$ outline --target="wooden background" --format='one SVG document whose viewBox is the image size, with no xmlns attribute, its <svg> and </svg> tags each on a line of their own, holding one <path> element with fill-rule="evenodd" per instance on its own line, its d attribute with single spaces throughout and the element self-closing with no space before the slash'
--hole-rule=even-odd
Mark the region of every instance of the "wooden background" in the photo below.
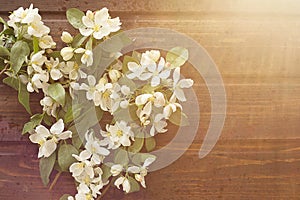
<svg viewBox="0 0 300 200">
<path fill-rule="evenodd" d="M 143 27 L 165 27 L 187 34 L 204 46 L 218 66 L 224 80 L 228 101 L 228 108 L 226 121 L 221 138 L 211 153 L 203 159 L 198 159 L 198 152 L 209 124 L 210 112 L 210 102 L 207 90 L 202 80 L 198 78 L 194 88 L 198 93 L 201 110 L 201 121 L 197 136 L 194 142 L 185 154 L 171 166 L 150 174 L 147 178 L 148 189 L 135 194 L 125 195 L 114 189 L 110 189 L 104 199 L 122 199 L 131 200 L 136 199 L 159 200 L 170 199 L 174 200 L 189 199 L 193 200 L 206 199 L 300 199 L 300 65 L 300 1 L 294 0 L 133 0 L 118 1 L 114 0 L 86 0 L 81 2 L 73 0 L 48 0 L 44 1 L 32 0 L 34 6 L 39 8 L 46 24 L 51 27 L 51 33 L 57 42 L 62 30 L 75 31 L 66 23 L 65 12 L 67 8 L 76 7 L 82 10 L 97 9 L 107 6 L 111 11 L 112 16 L 120 16 L 124 29 Z M 39 177 L 36 145 L 31 144 L 26 137 L 22 137 L 20 133 L 23 124 L 29 117 L 24 110 L 17 102 L 17 93 L 1 83 L 0 90 L 0 199 L 6 200 L 15 199 L 58 199 L 64 193 L 75 193 L 71 176 L 65 175 L 60 178 L 58 183 L 51 192 L 43 186 Z M 20 6 L 29 6 L 30 2 L 18 0 L 6 1 L 0 0 L 0 14 L 3 18 L 11 11 Z M 36 111 L 39 111 L 38 96 L 32 99 Z M 163 145 L 171 137 L 161 136 L 159 145 Z"/>
</svg>

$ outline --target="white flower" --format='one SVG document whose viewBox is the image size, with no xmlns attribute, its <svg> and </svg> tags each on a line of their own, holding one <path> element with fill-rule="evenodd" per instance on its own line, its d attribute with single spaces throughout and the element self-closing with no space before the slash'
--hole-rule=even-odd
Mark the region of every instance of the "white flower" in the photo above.
<svg viewBox="0 0 300 200">
<path fill-rule="evenodd" d="M 117 82 L 118 80 L 121 76 L 122 75 L 120 71 L 115 69 L 111 69 L 110 71 L 109 69 L 108 75 L 112 82 Z"/>
<path fill-rule="evenodd" d="M 122 185 L 123 189 L 124 192 L 129 193 L 130 189 L 130 184 L 128 179 L 122 176 L 120 177 L 115 181 L 114 185 L 119 189 L 120 189 L 120 185 Z"/>
<path fill-rule="evenodd" d="M 45 26 L 43 22 L 41 20 L 40 22 L 40 17 L 39 17 L 35 15 L 33 21 L 34 22 L 31 22 L 28 28 L 27 33 L 30 35 L 32 35 L 39 38 L 40 37 L 44 36 L 42 35 L 47 35 L 50 31 L 49 27 Z"/>
<path fill-rule="evenodd" d="M 180 108 L 182 111 L 182 107 L 181 104 L 177 103 L 176 102 L 176 97 L 174 93 L 170 98 L 169 102 L 167 104 L 164 108 L 163 110 L 163 114 L 165 119 L 169 119 L 169 117 L 170 117 L 172 113 L 176 112 L 177 108 Z"/>
<path fill-rule="evenodd" d="M 150 62 L 152 63 L 148 65 L 147 68 L 149 72 L 146 72 L 140 76 L 143 77 L 144 80 L 149 80 L 147 79 L 151 78 L 151 86 L 154 87 L 158 86 L 161 82 L 161 78 L 163 80 L 167 79 L 170 75 L 170 70 L 168 69 L 164 69 L 165 65 L 165 61 L 164 58 L 161 58 L 158 65 L 157 66 L 155 62 Z"/>
<path fill-rule="evenodd" d="M 33 8 L 33 4 L 31 4 L 29 8 L 23 9 L 25 8 L 21 7 L 14 11 L 13 12 L 9 17 L 10 20 L 7 22 L 9 26 L 13 26 L 13 24 L 19 22 L 23 24 L 28 24 L 32 22 L 33 22 L 35 16 L 38 16 L 40 19 L 38 20 L 41 20 L 40 14 L 39 16 L 38 12 L 38 8 Z"/>
<path fill-rule="evenodd" d="M 123 168 L 123 166 L 119 164 L 116 164 L 112 166 L 110 171 L 112 175 L 112 176 L 116 176 L 120 174 L 122 172 Z"/>
<path fill-rule="evenodd" d="M 30 64 L 34 69 L 34 70 L 38 71 L 37 68 L 37 67 L 41 67 L 45 62 L 47 60 L 46 56 L 42 55 L 46 52 L 43 50 L 41 51 L 40 51 L 34 54 L 33 53 L 31 57 Z"/>
<path fill-rule="evenodd" d="M 142 54 L 142 61 L 143 59 L 147 59 L 149 58 L 153 60 L 155 62 L 157 62 L 159 60 L 160 56 L 160 51 L 156 50 L 149 50 L 151 51 L 146 51 L 146 52 Z"/>
<path fill-rule="evenodd" d="M 94 94 L 94 100 L 95 106 L 100 106 L 102 110 L 107 111 L 111 109 L 112 105 L 112 100 L 110 96 L 111 96 L 113 88 L 113 86 L 111 83 L 107 83 L 107 79 L 103 77 L 99 80 L 99 81 L 97 85 L 96 86 L 97 89 L 95 93 Z"/>
<path fill-rule="evenodd" d="M 49 35 L 44 35 L 46 36 L 41 36 L 43 37 L 39 38 L 39 47 L 42 49 L 46 49 L 55 48 L 56 44 L 53 40 L 51 36 Z"/>
<path fill-rule="evenodd" d="M 75 199 L 78 200 L 92 200 L 93 198 L 89 187 L 84 183 L 80 183 L 78 187 L 77 188 L 78 193 L 75 195 Z"/>
<path fill-rule="evenodd" d="M 147 170 L 149 165 L 153 163 L 156 159 L 155 157 L 150 157 L 148 158 L 144 161 L 144 162 L 143 166 L 140 167 L 136 166 L 132 166 L 127 169 L 128 172 L 131 173 L 135 174 L 135 179 L 139 182 L 140 182 L 143 187 L 146 188 L 145 180 L 144 178 L 147 174 L 148 173 Z"/>
<path fill-rule="evenodd" d="M 141 79 L 141 74 L 145 71 L 146 67 L 140 65 L 135 62 L 128 62 L 128 65 L 127 63 L 128 68 L 131 73 L 130 73 L 126 75 L 129 79 L 133 79 L 137 78 Z"/>
<path fill-rule="evenodd" d="M 61 40 L 66 43 L 68 44 L 72 42 L 73 40 L 73 38 L 70 33 L 69 33 L 65 31 L 62 32 Z"/>
<path fill-rule="evenodd" d="M 50 73 L 50 75 L 53 80 L 57 80 L 63 77 L 63 75 L 59 68 L 59 60 L 57 57 L 54 61 L 53 57 L 51 57 L 50 60 L 45 61 L 45 64 Z"/>
<path fill-rule="evenodd" d="M 159 133 L 164 133 L 168 130 L 167 129 L 163 129 L 167 126 L 167 122 L 162 120 L 165 118 L 163 114 L 157 114 L 154 119 L 153 124 L 150 130 L 150 135 L 154 137 L 155 131 Z"/>
<path fill-rule="evenodd" d="M 102 145 L 101 144 L 99 140 L 93 136 L 93 133 L 88 131 L 85 136 L 86 140 L 87 141 L 85 145 L 85 149 L 92 155 L 91 160 L 93 162 L 96 164 L 98 164 L 102 163 L 104 158 L 109 155 L 110 152 L 105 148 L 100 146 Z"/>
<path fill-rule="evenodd" d="M 108 36 L 111 32 L 115 32 L 119 30 L 121 24 L 119 18 L 110 19 L 109 13 L 107 8 L 103 8 L 100 10 L 95 12 L 95 15 L 92 11 L 88 10 L 85 16 L 82 17 L 82 21 L 85 27 L 84 28 L 80 28 L 79 30 L 82 35 L 87 36 L 94 35 L 92 36 L 96 39 L 101 39 L 106 36 Z"/>
<path fill-rule="evenodd" d="M 38 158 L 45 157 L 49 157 L 56 149 L 58 141 L 67 139 L 72 137 L 72 132 L 70 131 L 63 131 L 64 129 L 64 124 L 62 119 L 61 119 L 51 126 L 50 131 L 45 127 L 42 125 L 38 125 L 40 126 L 36 127 L 35 132 L 34 134 L 30 135 L 29 140 L 30 138 L 31 142 L 36 143 L 40 145 L 38 156 Z"/>
<path fill-rule="evenodd" d="M 133 132 L 131 131 L 131 127 L 126 125 L 128 124 L 124 121 L 117 121 L 115 125 L 107 125 L 106 128 L 107 132 L 101 131 L 101 135 L 106 138 L 103 140 L 106 141 L 108 144 L 108 148 L 111 149 L 115 149 L 121 146 L 130 146 L 131 144 L 130 137 L 133 141 L 134 140 L 133 136 L 134 136 Z"/>
<path fill-rule="evenodd" d="M 83 83 L 80 87 L 81 90 L 86 90 L 87 92 L 86 91 L 86 96 L 87 100 L 94 100 L 96 89 L 97 91 L 97 87 L 101 87 L 97 84 L 96 86 L 96 80 L 94 76 L 92 75 L 88 75 L 87 79 L 88 81 L 88 85 L 85 83 Z"/>
<path fill-rule="evenodd" d="M 93 178 L 95 174 L 93 169 L 94 163 L 88 160 L 91 156 L 92 155 L 89 151 L 85 150 L 84 150 L 78 156 L 74 154 L 72 156 L 79 161 L 74 163 L 70 166 L 69 170 L 72 174 L 73 178 L 74 176 L 75 178 L 83 175 L 86 174 L 91 178 Z"/>
<path fill-rule="evenodd" d="M 87 78 L 87 74 L 82 71 L 76 62 L 72 61 L 68 61 L 66 62 L 61 62 L 59 65 L 60 70 L 65 74 L 69 76 L 67 77 L 71 80 L 77 80 L 79 78 Z"/>
<path fill-rule="evenodd" d="M 81 56 L 81 60 L 82 64 L 86 64 L 88 67 L 92 65 L 93 63 L 93 52 L 90 50 L 85 49 L 81 48 L 79 48 L 75 50 L 75 53 L 83 53 L 82 58 Z"/>
<path fill-rule="evenodd" d="M 74 48 L 70 47 L 63 47 L 65 48 L 61 49 L 60 53 L 64 60 L 67 61 L 71 59 L 74 55 Z"/>
<path fill-rule="evenodd" d="M 51 98 L 52 97 L 46 96 L 40 101 L 41 106 L 43 106 L 43 111 L 44 111 L 50 116 L 56 117 L 56 113 L 57 109 L 59 106 L 60 105 Z"/>
<path fill-rule="evenodd" d="M 177 99 L 181 101 L 186 101 L 186 98 L 183 91 L 184 88 L 188 88 L 192 87 L 193 83 L 194 83 L 192 79 L 185 79 L 179 80 L 180 78 L 180 68 L 178 67 L 174 70 L 173 77 L 173 87 L 174 93 Z"/>
</svg>

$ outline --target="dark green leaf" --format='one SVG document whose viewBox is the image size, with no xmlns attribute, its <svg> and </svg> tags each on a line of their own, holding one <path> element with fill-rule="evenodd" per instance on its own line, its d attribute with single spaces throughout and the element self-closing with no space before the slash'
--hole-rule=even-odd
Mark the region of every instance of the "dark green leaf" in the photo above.
<svg viewBox="0 0 300 200">
<path fill-rule="evenodd" d="M 27 90 L 26 85 L 24 85 L 20 80 L 19 82 L 18 97 L 19 102 L 20 102 L 29 114 L 31 114 L 31 112 L 29 100 L 29 92 Z"/>
<path fill-rule="evenodd" d="M 55 58 L 53 59 L 58 58 L 59 58 L 60 61 L 63 61 L 63 59 L 60 53 L 60 51 L 54 51 L 50 53 L 49 52 L 49 56 Z"/>
<path fill-rule="evenodd" d="M 145 146 L 147 151 L 150 152 L 154 150 L 156 146 L 156 142 L 154 137 L 147 137 L 145 140 Z"/>
<path fill-rule="evenodd" d="M 178 109 L 173 113 L 172 113 L 169 119 L 169 121 L 175 125 L 180 126 L 188 126 L 189 124 L 189 122 L 187 116 L 183 113 L 182 112 L 180 109 Z"/>
<path fill-rule="evenodd" d="M 55 163 L 56 157 L 56 153 L 54 152 L 51 156 L 46 158 L 46 157 L 41 158 L 39 164 L 40 173 L 42 181 L 45 186 L 47 186 L 49 182 L 49 177 L 53 169 Z"/>
<path fill-rule="evenodd" d="M 70 166 L 70 165 L 76 161 L 72 154 L 78 154 L 78 152 L 76 148 L 72 145 L 68 144 L 64 144 L 60 146 L 58 152 L 58 163 L 62 170 L 67 172 Z"/>
<path fill-rule="evenodd" d="M 64 116 L 64 122 L 67 123 L 71 122 L 72 121 L 78 117 L 79 117 L 79 116 L 81 112 L 81 105 L 75 104 L 77 105 L 70 106 L 67 111 L 65 115 Z"/>
<path fill-rule="evenodd" d="M 59 83 L 55 83 L 50 85 L 49 84 L 48 90 L 49 96 L 52 98 L 61 105 L 64 106 L 65 102 L 65 90 L 61 84 Z"/>
<path fill-rule="evenodd" d="M 7 78 L 3 79 L 3 83 L 4 83 L 9 86 L 13 88 L 18 91 L 19 85 L 19 80 L 17 78 L 11 77 L 5 77 Z"/>
<path fill-rule="evenodd" d="M 123 149 L 118 149 L 120 150 L 115 151 L 115 155 L 114 160 L 115 163 L 120 164 L 124 166 L 128 164 L 129 162 L 128 153 L 127 151 Z"/>
<path fill-rule="evenodd" d="M 78 29 L 84 27 L 83 23 L 82 22 L 82 18 L 84 15 L 84 13 L 78 9 L 76 8 L 71 8 L 67 10 L 66 15 L 69 22 L 74 28 Z"/>
<path fill-rule="evenodd" d="M 33 130 L 36 126 L 40 125 L 43 119 L 44 115 L 45 114 L 37 114 L 33 115 L 30 119 L 30 121 L 25 124 L 23 128 L 22 133 L 23 134 L 27 133 Z"/>
<path fill-rule="evenodd" d="M 188 50 L 184 48 L 180 47 L 174 47 L 167 53 L 166 57 L 166 61 L 170 63 L 171 64 L 171 68 L 174 68 L 182 66 L 188 59 Z"/>
<path fill-rule="evenodd" d="M 12 46 L 11 50 L 11 54 L 10 58 L 12 70 L 13 70 L 14 74 L 17 74 L 22 66 L 26 58 L 29 54 L 30 53 L 30 49 L 27 43 L 23 41 L 18 41 Z"/>
<path fill-rule="evenodd" d="M 129 193 L 138 192 L 140 189 L 140 185 L 139 184 L 133 177 L 129 176 L 128 178 L 130 185 L 130 189 Z"/>
</svg>

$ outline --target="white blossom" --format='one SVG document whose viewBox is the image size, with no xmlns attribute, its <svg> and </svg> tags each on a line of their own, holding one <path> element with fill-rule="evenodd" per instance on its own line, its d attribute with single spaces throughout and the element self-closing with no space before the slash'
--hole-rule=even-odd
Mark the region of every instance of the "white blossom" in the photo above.
<svg viewBox="0 0 300 200">
<path fill-rule="evenodd" d="M 185 79 L 179 80 L 180 78 L 180 68 L 178 67 L 176 68 L 175 69 L 173 75 L 173 87 L 174 93 L 177 99 L 181 101 L 186 101 L 186 98 L 183 91 L 184 88 L 188 88 L 192 87 L 193 83 L 194 83 L 192 79 Z"/>
<path fill-rule="evenodd" d="M 44 35 L 46 36 L 41 36 L 43 37 L 39 38 L 39 47 L 42 49 L 48 49 L 55 48 L 56 44 L 53 40 L 53 38 L 49 35 Z"/>
<path fill-rule="evenodd" d="M 111 32 L 115 32 L 119 30 L 121 25 L 120 21 L 118 17 L 116 18 L 111 19 L 109 15 L 108 10 L 107 8 L 102 8 L 101 10 L 97 11 L 94 14 L 93 12 L 89 10 L 87 11 L 85 16 L 82 17 L 82 21 L 85 27 L 79 29 L 80 33 L 85 36 L 89 36 L 92 35 L 96 39 L 101 39 L 106 36 L 108 36 Z"/>
<path fill-rule="evenodd" d="M 29 136 L 29 138 L 31 142 L 36 143 L 40 145 L 39 150 L 38 157 L 40 158 L 44 156 L 44 157 L 48 157 L 55 151 L 57 147 L 57 144 L 60 140 L 64 140 L 72 137 L 72 132 L 70 131 L 63 131 L 64 129 L 64 124 L 62 119 L 59 119 L 56 123 L 51 126 L 50 130 L 49 130 L 45 127 L 42 125 L 37 126 L 35 129 L 35 133 Z"/>
<path fill-rule="evenodd" d="M 72 42 L 73 40 L 73 38 L 69 32 L 63 31 L 62 33 L 61 40 L 66 43 L 68 44 Z"/>
<path fill-rule="evenodd" d="M 123 189 L 124 192 L 129 193 L 131 186 L 130 188 L 130 184 L 129 181 L 126 177 L 122 176 L 117 179 L 116 180 L 114 184 L 118 189 L 120 189 L 120 185 L 122 185 Z"/>
</svg>

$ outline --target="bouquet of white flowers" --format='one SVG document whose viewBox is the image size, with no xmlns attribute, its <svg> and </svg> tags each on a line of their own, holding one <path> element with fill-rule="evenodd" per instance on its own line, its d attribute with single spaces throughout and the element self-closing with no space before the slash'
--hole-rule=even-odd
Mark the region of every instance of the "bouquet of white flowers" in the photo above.
<svg viewBox="0 0 300 200">
<path fill-rule="evenodd" d="M 62 33 L 61 40 L 67 45 L 59 51 L 55 50 L 56 44 L 50 35 L 50 29 L 43 22 L 37 8 L 30 7 L 25 9 L 21 7 L 11 13 L 7 22 L 0 18 L 4 28 L 0 35 L 0 72 L 7 75 L 3 82 L 17 90 L 19 101 L 31 115 L 30 121 L 24 125 L 22 134 L 28 134 L 31 142 L 38 144 L 38 158 L 40 158 L 40 172 L 42 180 L 45 185 L 49 185 L 49 177 L 54 168 L 57 172 L 57 177 L 63 172 L 70 172 L 75 180 L 78 192 L 74 197 L 70 195 L 64 195 L 61 199 L 89 200 L 97 198 L 102 192 L 112 184 L 127 193 L 139 191 L 140 186 L 146 188 L 145 178 L 148 168 L 157 158 L 150 153 L 155 147 L 155 134 L 167 132 L 168 121 L 178 126 L 186 118 L 181 103 L 187 101 L 183 89 L 192 87 L 194 81 L 190 79 L 180 79 L 180 68 L 188 60 L 188 51 L 180 47 L 172 48 L 164 58 L 159 50 L 146 50 L 142 52 L 133 51 L 131 55 L 121 55 L 120 50 L 132 41 L 120 30 L 121 23 L 119 18 L 111 18 L 106 7 L 93 12 L 89 10 L 85 13 L 73 7 L 67 11 L 67 19 L 74 28 L 79 30 L 80 34 L 73 36 L 67 32 Z M 30 93 L 43 92 L 43 97 L 40 101 L 43 112 L 32 115 L 29 101 Z M 99 125 L 104 112 L 109 113 L 107 119 L 111 121 L 102 129 L 96 130 L 95 125 Z"/>
</svg>

